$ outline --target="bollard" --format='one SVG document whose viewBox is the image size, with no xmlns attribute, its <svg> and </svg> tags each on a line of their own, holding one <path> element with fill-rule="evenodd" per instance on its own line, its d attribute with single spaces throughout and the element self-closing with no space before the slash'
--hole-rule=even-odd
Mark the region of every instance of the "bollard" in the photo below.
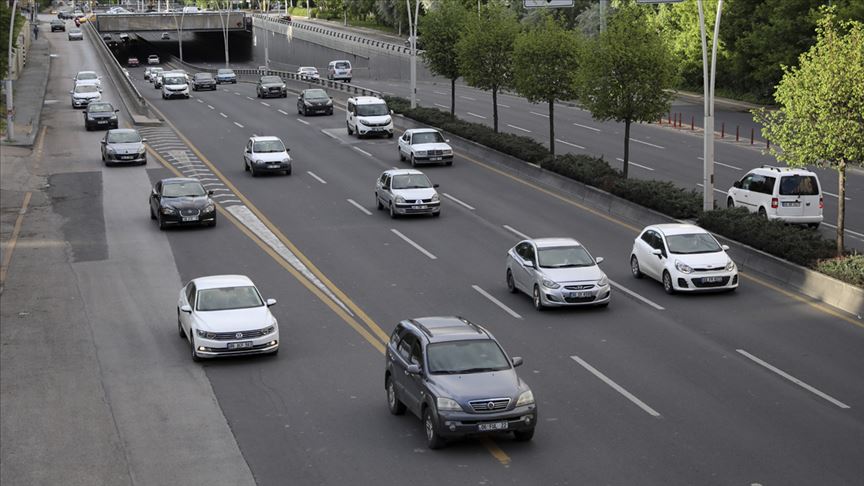
<svg viewBox="0 0 864 486">
<path fill-rule="evenodd" d="M 693 115 L 691 115 L 691 130 L 692 132 L 695 128 L 695 116 Z"/>
<path fill-rule="evenodd" d="M 770 140 L 766 139 L 766 149 L 770 149 Z"/>
<path fill-rule="evenodd" d="M 751 128 L 751 137 L 750 144 L 753 145 L 754 143 L 754 130 L 755 129 Z"/>
<path fill-rule="evenodd" d="M 740 141 L 739 140 L 739 128 L 740 128 L 737 124 L 736 127 L 736 142 Z"/>
<path fill-rule="evenodd" d="M 721 139 L 725 138 L 725 122 L 722 122 L 721 125 Z"/>
<path fill-rule="evenodd" d="M 678 114 L 678 126 L 679 128 L 683 127 L 683 115 L 680 111 Z"/>
<path fill-rule="evenodd" d="M 673 113 L 669 112 L 668 117 L 668 123 L 671 125 L 673 125 L 672 118 L 672 114 Z"/>
</svg>

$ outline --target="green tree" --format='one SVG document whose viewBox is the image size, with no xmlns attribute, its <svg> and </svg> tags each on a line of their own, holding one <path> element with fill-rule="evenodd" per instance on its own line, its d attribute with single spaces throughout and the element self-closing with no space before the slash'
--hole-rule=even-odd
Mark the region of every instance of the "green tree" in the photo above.
<svg viewBox="0 0 864 486">
<path fill-rule="evenodd" d="M 621 6 L 608 20 L 608 28 L 595 39 L 585 44 L 577 76 L 580 102 L 599 120 L 613 120 L 625 123 L 623 175 L 628 176 L 630 128 L 632 122 L 654 121 L 669 109 L 673 95 L 669 90 L 675 83 L 675 62 L 661 34 L 650 25 L 643 10 L 631 3 Z"/>
<path fill-rule="evenodd" d="M 0 80 L 5 80 L 7 75 L 9 32 L 9 25 L 11 14 L 11 4 L 4 1 L 0 5 L 0 46 L 2 46 L 0 58 Z M 13 40 L 17 38 L 25 21 L 25 16 L 20 15 L 20 10 L 16 10 L 15 27 L 14 26 Z"/>
<path fill-rule="evenodd" d="M 504 6 L 497 3 L 489 3 L 482 8 L 482 15 L 467 22 L 465 32 L 457 44 L 457 55 L 459 68 L 465 81 L 471 86 L 492 92 L 493 114 L 493 131 L 498 132 L 498 115 L 497 94 L 503 88 L 510 87 L 512 80 L 512 57 L 515 39 L 519 32 L 520 26 L 514 14 Z"/>
<path fill-rule="evenodd" d="M 822 9 L 823 17 L 817 22 L 815 46 L 800 56 L 798 67 L 783 67 L 783 77 L 773 96 L 780 108 L 774 112 L 763 109 L 754 112 L 756 121 L 763 123 L 762 135 L 772 142 L 771 152 L 781 161 L 797 167 L 813 164 L 834 168 L 838 173 L 837 256 L 844 252 L 846 168 L 851 164 L 864 165 L 864 24 L 856 21 L 838 21 L 833 8 Z"/>
<path fill-rule="evenodd" d="M 565 29 L 550 16 L 545 21 L 519 34 L 515 42 L 513 61 L 513 79 L 516 90 L 528 100 L 535 103 L 544 102 L 548 105 L 549 125 L 549 143 L 551 155 L 555 154 L 554 106 L 556 101 L 575 99 L 576 74 L 579 62 L 579 42 L 575 33 Z"/>
<path fill-rule="evenodd" d="M 465 27 L 468 13 L 459 0 L 442 0 L 430 11 L 420 19 L 418 30 L 424 43 L 423 61 L 433 74 L 447 78 L 451 83 L 451 118 L 455 114 L 455 87 L 456 81 L 461 75 L 456 46 Z"/>
</svg>

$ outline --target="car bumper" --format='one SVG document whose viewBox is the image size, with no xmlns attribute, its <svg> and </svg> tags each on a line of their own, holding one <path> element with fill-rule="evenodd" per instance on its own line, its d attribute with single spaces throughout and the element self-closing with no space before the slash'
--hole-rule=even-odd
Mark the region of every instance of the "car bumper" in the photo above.
<svg viewBox="0 0 864 486">
<path fill-rule="evenodd" d="M 256 173 L 276 172 L 280 172 L 287 171 L 292 169 L 291 163 L 274 162 L 276 163 L 271 163 L 253 164 Z"/>
<path fill-rule="evenodd" d="M 229 83 L 236 84 L 237 82 L 236 78 L 217 78 L 216 82 L 218 83 L 216 84 Z"/>
<path fill-rule="evenodd" d="M 304 105 L 305 113 L 308 114 L 333 114 L 333 109 L 332 105 L 330 106 L 322 105 L 324 106 L 314 106 Z"/>
<path fill-rule="evenodd" d="M 420 156 L 415 154 L 413 159 L 417 162 L 430 163 L 447 163 L 453 161 L 453 155 L 428 155 Z"/>
<path fill-rule="evenodd" d="M 369 127 L 359 123 L 356 126 L 356 130 L 358 134 L 363 136 L 370 135 L 376 135 L 393 136 L 393 128 L 392 124 L 387 126 L 381 127 Z"/>
<path fill-rule="evenodd" d="M 93 120 L 87 119 L 85 122 L 85 127 L 89 129 L 96 128 L 102 128 L 107 129 L 114 128 L 114 129 L 118 128 L 118 120 L 102 119 Z"/>
<path fill-rule="evenodd" d="M 204 84 L 194 85 L 194 88 L 198 90 L 216 90 L 217 88 L 216 83 L 211 83 L 213 84 Z"/>
<path fill-rule="evenodd" d="M 438 421 L 437 426 L 439 437 L 459 437 L 467 435 L 509 432 L 533 429 L 536 425 L 538 416 L 536 404 L 514 408 L 510 411 L 486 414 L 473 414 L 462 412 L 438 412 Z M 481 427 L 491 427 L 495 427 L 490 430 L 481 430 Z"/>
<path fill-rule="evenodd" d="M 195 341 L 197 356 L 204 358 L 209 358 L 273 353 L 277 351 L 279 346 L 279 335 L 277 333 L 246 341 L 252 343 L 252 347 L 240 349 L 229 349 L 228 346 L 233 341 L 225 341 L 207 340 L 196 336 Z"/>
<path fill-rule="evenodd" d="M 785 222 L 791 224 L 821 224 L 823 220 L 823 215 L 809 216 L 784 216 L 770 215 L 767 217 L 771 220 L 777 220 Z"/>
<path fill-rule="evenodd" d="M 71 41 L 79 41 L 83 40 L 83 37 L 81 36 L 70 36 L 67 38 Z"/>
<path fill-rule="evenodd" d="M 273 91 L 268 90 L 261 93 L 262 98 L 279 97 L 283 97 L 287 96 L 287 90 Z"/>
<path fill-rule="evenodd" d="M 148 60 L 147 63 L 149 65 L 157 65 L 161 63 L 157 60 L 158 61 L 152 61 Z"/>
<path fill-rule="evenodd" d="M 160 214 L 163 224 L 174 226 L 185 226 L 208 225 L 214 224 L 216 221 L 216 210 L 209 213 L 200 213 L 195 220 L 184 220 L 183 216 L 179 214 L 168 214 L 162 213 Z M 224 343 L 224 341 L 213 341 L 217 343 L 220 342 Z"/>
<path fill-rule="evenodd" d="M 695 272 L 688 274 L 681 273 L 676 270 L 671 272 L 674 290 L 681 292 L 704 292 L 728 290 L 737 288 L 739 284 L 739 276 L 737 270 L 729 272 Z"/>
<path fill-rule="evenodd" d="M 440 202 L 434 202 L 436 203 L 416 204 L 408 204 L 398 203 L 394 205 L 394 213 L 401 215 L 426 214 L 436 214 L 440 212 Z"/>
<path fill-rule="evenodd" d="M 569 290 L 565 288 L 553 289 L 543 288 L 542 298 L 544 305 L 552 307 L 557 306 L 583 306 L 600 305 L 609 303 L 611 299 L 611 288 L 608 283 L 607 285 L 593 289 L 583 291 L 577 290 Z"/>
<path fill-rule="evenodd" d="M 140 156 L 133 154 L 130 159 L 125 157 L 130 157 L 129 155 L 105 155 L 105 163 L 120 164 L 146 164 L 147 160 L 146 153 Z"/>
<path fill-rule="evenodd" d="M 163 91 L 163 95 L 166 99 L 175 98 L 189 98 L 190 94 L 188 89 L 178 91 Z"/>
<path fill-rule="evenodd" d="M 86 107 L 90 102 L 95 101 L 100 101 L 97 99 L 73 99 L 72 101 L 72 105 L 75 109 L 76 108 Z"/>
</svg>

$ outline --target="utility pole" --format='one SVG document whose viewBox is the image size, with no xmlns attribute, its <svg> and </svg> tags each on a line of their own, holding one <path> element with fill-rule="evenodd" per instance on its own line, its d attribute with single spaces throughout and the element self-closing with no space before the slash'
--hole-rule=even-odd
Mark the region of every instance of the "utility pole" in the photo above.
<svg viewBox="0 0 864 486">
<path fill-rule="evenodd" d="M 14 140 L 14 126 L 13 121 L 14 113 L 13 84 L 11 76 L 13 57 L 13 37 L 15 21 L 15 11 L 17 7 L 17 0 L 14 0 L 10 17 L 9 35 L 8 58 L 7 68 L 6 91 L 7 128 L 7 140 L 10 141 Z"/>
<path fill-rule="evenodd" d="M 416 65 L 417 49 L 416 45 L 417 41 L 417 30 L 420 0 L 415 0 L 415 10 L 412 18 L 410 0 L 406 0 L 409 19 L 410 51 L 411 62 L 410 63 L 410 108 L 416 108 Z"/>
</svg>

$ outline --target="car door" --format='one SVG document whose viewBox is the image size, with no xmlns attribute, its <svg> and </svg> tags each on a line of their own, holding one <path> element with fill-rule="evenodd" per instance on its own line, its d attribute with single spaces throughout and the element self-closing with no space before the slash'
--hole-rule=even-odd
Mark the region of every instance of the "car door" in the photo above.
<svg viewBox="0 0 864 486">
<path fill-rule="evenodd" d="M 347 114 L 347 118 L 348 126 L 355 130 L 356 130 L 355 114 L 356 110 L 356 106 L 353 101 L 349 101 L 346 108 Z"/>
<path fill-rule="evenodd" d="M 392 178 L 388 174 L 384 174 L 379 181 L 380 185 L 378 192 L 378 196 L 385 207 L 389 206 L 393 197 L 390 187 Z"/>
<path fill-rule="evenodd" d="M 397 346 L 397 356 L 400 366 L 401 372 L 396 374 L 395 378 L 399 384 L 399 397 L 406 407 L 419 416 L 421 402 L 422 376 L 423 363 L 422 359 L 421 344 L 418 337 L 410 330 L 405 333 Z M 412 364 L 421 367 L 421 374 L 414 375 L 407 372 L 407 367 Z"/>
<path fill-rule="evenodd" d="M 637 256 L 642 272 L 653 278 L 659 278 L 658 268 L 661 258 L 653 254 L 653 250 L 658 247 L 657 239 L 660 238 L 654 230 L 647 230 L 642 235 L 637 242 L 637 246 L 638 252 Z"/>
<path fill-rule="evenodd" d="M 244 153 L 243 155 L 245 164 L 251 167 L 252 155 L 252 147 L 253 145 L 251 139 L 250 142 L 249 140 L 244 148 Z"/>
<path fill-rule="evenodd" d="M 179 311 L 178 316 L 180 323 L 180 325 L 187 337 L 191 337 L 191 323 L 193 318 L 194 308 L 197 294 L 197 290 L 194 282 L 189 282 L 181 294 L 180 301 L 178 304 L 178 308 L 188 305 L 193 311 L 189 312 Z"/>
<path fill-rule="evenodd" d="M 156 183 L 151 191 L 149 202 L 153 215 L 159 215 L 160 207 L 161 189 L 162 185 L 161 181 Z"/>
<path fill-rule="evenodd" d="M 405 156 L 406 158 L 409 154 L 410 148 L 410 133 L 406 132 L 399 138 L 398 143 L 399 148 L 400 156 Z"/>
<path fill-rule="evenodd" d="M 298 112 L 302 109 L 305 102 L 304 95 L 305 97 L 305 92 L 301 92 L 299 96 L 298 95 L 297 106 Z"/>
<path fill-rule="evenodd" d="M 536 266 L 536 252 L 532 243 L 528 242 L 523 242 L 516 246 L 516 253 L 520 260 L 513 270 L 514 281 L 517 287 L 528 293 L 532 291 L 534 282 L 534 274 L 535 270 L 532 266 Z"/>
<path fill-rule="evenodd" d="M 754 210 L 750 207 L 748 195 L 754 174 L 748 174 L 737 183 L 731 191 L 733 201 L 735 206 L 747 207 L 750 211 Z"/>
<path fill-rule="evenodd" d="M 657 279 L 661 279 L 662 274 L 665 267 L 665 261 L 668 256 L 662 236 L 656 231 L 650 230 L 651 237 L 650 242 L 650 249 L 651 253 L 646 260 L 647 264 L 647 268 L 651 276 Z M 659 255 L 654 255 L 652 250 L 660 250 L 661 254 Z"/>
</svg>

